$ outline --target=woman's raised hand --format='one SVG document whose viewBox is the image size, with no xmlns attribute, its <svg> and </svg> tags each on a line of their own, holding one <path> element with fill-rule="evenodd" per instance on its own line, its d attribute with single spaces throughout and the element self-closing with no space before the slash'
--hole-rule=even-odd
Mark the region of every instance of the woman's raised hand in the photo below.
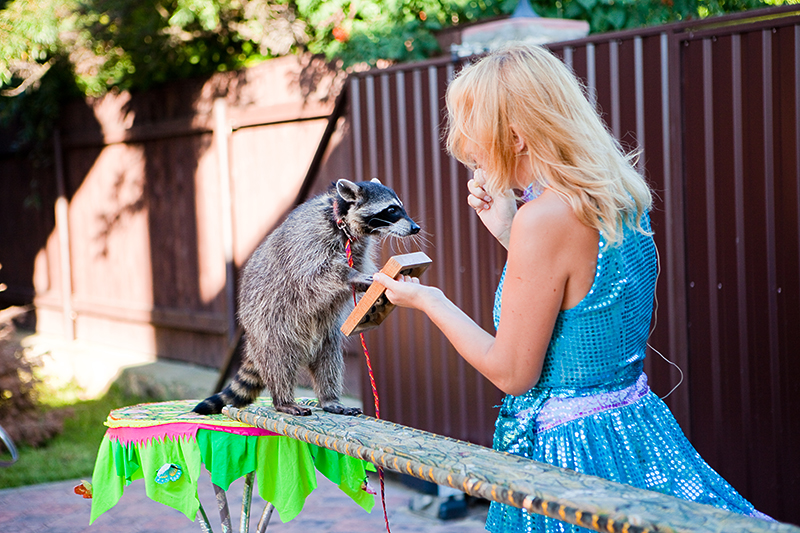
<svg viewBox="0 0 800 533">
<path fill-rule="evenodd" d="M 509 190 L 499 194 L 490 195 L 485 188 L 485 172 L 481 169 L 475 169 L 472 179 L 467 184 L 469 193 L 467 202 L 475 211 L 490 233 L 507 249 L 510 237 L 511 224 L 517 210 L 516 202 L 513 192 Z"/>
</svg>

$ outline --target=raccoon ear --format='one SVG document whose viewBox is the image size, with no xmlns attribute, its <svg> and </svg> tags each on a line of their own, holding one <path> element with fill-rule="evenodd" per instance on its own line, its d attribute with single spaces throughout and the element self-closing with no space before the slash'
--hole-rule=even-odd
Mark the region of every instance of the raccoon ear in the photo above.
<svg viewBox="0 0 800 533">
<path fill-rule="evenodd" d="M 379 184 L 382 184 L 380 180 L 377 178 L 373 178 L 371 181 L 371 182 Z"/>
<path fill-rule="evenodd" d="M 346 179 L 342 178 L 336 182 L 336 186 L 337 192 L 341 198 L 348 202 L 355 202 L 360 195 L 360 189 L 358 185 Z"/>
</svg>

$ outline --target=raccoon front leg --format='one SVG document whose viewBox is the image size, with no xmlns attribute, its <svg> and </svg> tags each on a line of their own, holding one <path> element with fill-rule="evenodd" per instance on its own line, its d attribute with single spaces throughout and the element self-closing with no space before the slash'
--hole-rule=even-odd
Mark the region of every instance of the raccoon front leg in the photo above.
<svg viewBox="0 0 800 533">
<path fill-rule="evenodd" d="M 372 276 L 351 268 L 349 272 L 348 282 L 352 288 L 354 288 L 356 292 L 362 293 L 367 291 L 373 281 Z"/>
<path fill-rule="evenodd" d="M 356 407 L 346 407 L 339 401 L 342 390 L 344 363 L 342 355 L 342 346 L 343 336 L 337 328 L 327 334 L 316 359 L 309 366 L 314 382 L 315 391 L 324 411 L 351 416 L 361 414 L 362 410 Z"/>
</svg>

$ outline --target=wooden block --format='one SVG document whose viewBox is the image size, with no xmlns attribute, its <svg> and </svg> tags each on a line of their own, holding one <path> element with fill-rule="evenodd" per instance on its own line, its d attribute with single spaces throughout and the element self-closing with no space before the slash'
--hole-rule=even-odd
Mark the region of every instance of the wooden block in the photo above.
<svg viewBox="0 0 800 533">
<path fill-rule="evenodd" d="M 382 285 L 373 282 L 357 304 L 342 326 L 341 331 L 347 336 L 378 327 L 395 306 L 388 301 L 384 295 L 385 289 Z M 425 271 L 432 261 L 425 253 L 420 252 L 392 256 L 380 271 L 394 279 L 398 274 L 409 275 L 417 278 Z"/>
</svg>

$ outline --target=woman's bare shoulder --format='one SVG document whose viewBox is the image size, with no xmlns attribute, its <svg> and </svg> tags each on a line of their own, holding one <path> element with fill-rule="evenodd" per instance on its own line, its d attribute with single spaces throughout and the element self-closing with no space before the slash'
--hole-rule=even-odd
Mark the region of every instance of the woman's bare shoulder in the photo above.
<svg viewBox="0 0 800 533">
<path fill-rule="evenodd" d="M 582 231 L 587 228 L 577 217 L 571 207 L 564 198 L 554 191 L 546 189 L 540 196 L 522 205 L 514 219 L 514 224 L 525 233 L 535 232 L 538 236 L 558 239 L 566 235 L 578 231 Z"/>
<path fill-rule="evenodd" d="M 599 231 L 583 223 L 576 215 L 567 201 L 553 191 L 546 191 L 538 198 L 522 206 L 514 220 L 512 230 L 511 245 L 515 251 L 514 263 L 533 265 L 546 269 L 554 279 L 562 280 L 563 290 L 561 309 L 571 308 L 584 298 L 591 287 L 595 273 L 599 235 Z"/>
</svg>

